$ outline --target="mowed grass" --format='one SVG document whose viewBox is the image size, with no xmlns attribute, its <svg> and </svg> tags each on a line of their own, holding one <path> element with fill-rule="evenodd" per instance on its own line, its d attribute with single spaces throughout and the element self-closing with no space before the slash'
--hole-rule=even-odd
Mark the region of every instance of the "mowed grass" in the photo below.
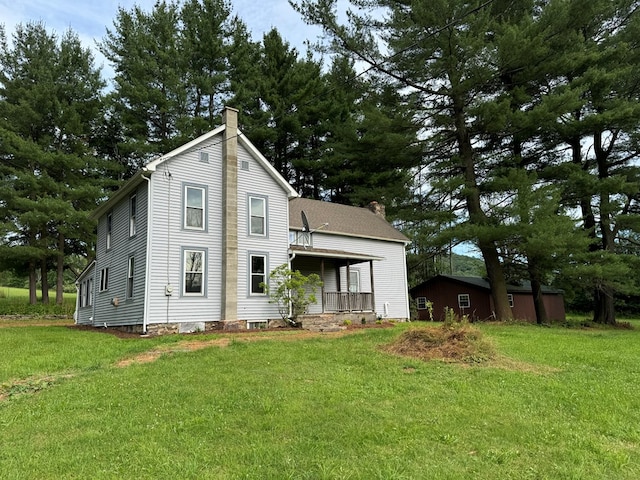
<svg viewBox="0 0 640 480">
<path fill-rule="evenodd" d="M 76 293 L 71 293 L 65 292 L 63 296 L 63 305 L 55 305 L 56 294 L 54 289 L 49 291 L 49 304 L 43 305 L 41 292 L 38 289 L 37 298 L 38 303 L 34 305 L 29 304 L 29 289 L 0 286 L 0 315 L 26 315 L 49 316 L 53 315 L 62 316 L 72 316 L 75 309 Z"/>
<path fill-rule="evenodd" d="M 347 336 L 325 335 L 293 340 L 288 332 L 251 335 L 253 342 L 231 334 L 229 346 L 213 346 L 195 351 L 179 350 L 178 336 L 155 339 L 119 339 L 109 335 L 54 327 L 0 329 L 0 351 L 3 355 L 0 383 L 15 386 L 19 391 L 0 401 L 0 479 L 106 478 L 311 479 L 640 479 L 640 330 L 577 330 L 519 325 L 481 325 L 482 332 L 494 343 L 501 358 L 490 366 L 468 366 L 392 356 L 380 350 L 413 324 L 386 329 L 367 329 Z M 158 347 L 169 350 L 154 362 L 117 366 L 118 360 Z M 49 379 L 42 388 L 25 386 L 22 394 L 19 387 L 44 376 Z M 188 340 L 208 340 L 216 336 L 192 336 Z"/>
</svg>

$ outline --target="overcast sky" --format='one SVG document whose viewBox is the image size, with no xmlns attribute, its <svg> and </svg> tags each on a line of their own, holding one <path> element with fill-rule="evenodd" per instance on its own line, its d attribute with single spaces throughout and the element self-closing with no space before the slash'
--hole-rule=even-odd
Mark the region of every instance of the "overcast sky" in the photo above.
<svg viewBox="0 0 640 480">
<path fill-rule="evenodd" d="M 95 50 L 96 41 L 103 39 L 107 28 L 113 29 L 113 23 L 119 5 L 128 10 L 137 5 L 150 12 L 156 0 L 0 0 L 0 23 L 4 24 L 7 36 L 10 41 L 15 25 L 32 21 L 42 21 L 48 30 L 61 34 L 70 28 L 78 34 L 83 44 Z M 247 25 L 255 41 L 262 40 L 263 35 L 273 27 L 277 28 L 283 38 L 301 53 L 306 53 L 305 40 L 316 41 L 321 32 L 318 27 L 306 25 L 298 13 L 293 10 L 287 0 L 231 0 L 232 12 L 238 15 Z M 103 74 L 108 77 L 111 71 L 104 58 L 96 52 L 96 65 L 104 65 Z"/>
</svg>

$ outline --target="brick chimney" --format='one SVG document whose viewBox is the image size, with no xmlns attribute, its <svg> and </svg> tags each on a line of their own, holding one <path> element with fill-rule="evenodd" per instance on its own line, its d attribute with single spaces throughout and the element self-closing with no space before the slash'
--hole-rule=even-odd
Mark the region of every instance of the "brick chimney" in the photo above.
<svg viewBox="0 0 640 480">
<path fill-rule="evenodd" d="M 371 211 L 378 216 L 379 216 L 384 219 L 386 219 L 386 215 L 385 206 L 381 204 L 376 201 L 373 201 L 369 203 L 367 208 Z"/>
<path fill-rule="evenodd" d="M 222 232 L 223 236 L 222 255 L 222 302 L 221 321 L 232 321 L 237 320 L 238 276 L 238 207 L 237 203 L 238 191 L 238 138 L 238 110 L 230 107 L 225 107 L 222 116 L 223 123 L 226 127 L 223 133 L 222 154 L 222 209 L 223 213 Z"/>
</svg>

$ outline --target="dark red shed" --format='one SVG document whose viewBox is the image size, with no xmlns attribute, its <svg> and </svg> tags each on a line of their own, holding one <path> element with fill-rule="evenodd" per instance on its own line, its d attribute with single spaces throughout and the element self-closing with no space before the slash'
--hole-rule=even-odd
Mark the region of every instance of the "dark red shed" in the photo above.
<svg viewBox="0 0 640 480">
<path fill-rule="evenodd" d="M 472 320 L 486 320 L 494 317 L 494 311 L 489 282 L 481 277 L 468 277 L 441 275 L 437 275 L 410 290 L 412 298 L 416 301 L 418 309 L 418 319 L 423 320 L 430 320 L 426 302 L 432 302 L 433 320 L 443 320 L 445 308 L 451 308 L 458 316 L 467 315 Z M 530 285 L 507 285 L 507 290 L 514 318 L 522 320 L 536 321 L 536 317 L 532 294 Z M 544 286 L 542 290 L 545 307 L 548 318 L 554 320 L 565 320 L 565 314 L 563 291 Z"/>
</svg>

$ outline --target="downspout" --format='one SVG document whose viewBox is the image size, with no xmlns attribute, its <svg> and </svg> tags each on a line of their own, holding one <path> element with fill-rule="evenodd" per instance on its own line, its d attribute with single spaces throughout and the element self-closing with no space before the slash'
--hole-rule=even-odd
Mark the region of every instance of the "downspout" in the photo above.
<svg viewBox="0 0 640 480">
<path fill-rule="evenodd" d="M 92 306 L 92 324 L 95 324 L 96 316 L 95 318 L 96 310 L 96 306 L 97 298 L 96 291 L 99 287 L 97 277 L 97 268 L 98 264 L 97 260 L 95 261 L 94 262 L 94 272 L 93 279 Z"/>
<path fill-rule="evenodd" d="M 150 267 L 151 263 L 152 231 L 153 205 L 151 192 L 152 188 L 151 178 L 146 176 L 143 173 L 142 178 L 148 182 L 147 197 L 147 237 L 146 248 L 145 271 L 145 289 L 143 313 L 143 319 L 142 330 L 143 334 L 147 334 L 148 315 L 150 299 Z M 144 167 L 143 171 L 148 171 Z"/>
</svg>

